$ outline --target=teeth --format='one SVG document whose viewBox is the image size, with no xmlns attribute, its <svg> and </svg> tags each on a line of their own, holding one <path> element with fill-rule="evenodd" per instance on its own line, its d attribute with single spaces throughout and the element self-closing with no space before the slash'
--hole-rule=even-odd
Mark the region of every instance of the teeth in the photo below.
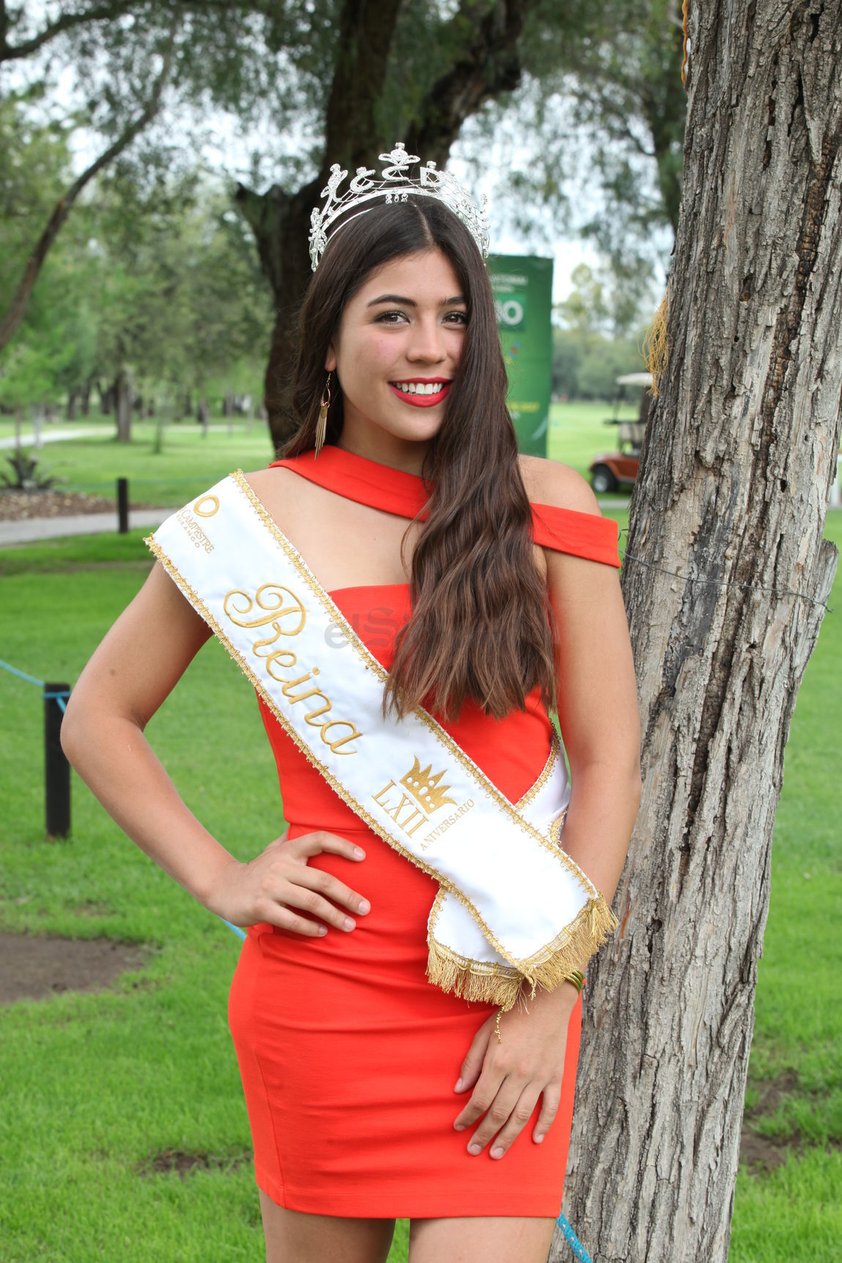
<svg viewBox="0 0 842 1263">
<path fill-rule="evenodd" d="M 412 395 L 432 395 L 441 393 L 447 383 L 433 383 L 399 382 L 394 384 L 402 393 L 406 393 Z"/>
</svg>

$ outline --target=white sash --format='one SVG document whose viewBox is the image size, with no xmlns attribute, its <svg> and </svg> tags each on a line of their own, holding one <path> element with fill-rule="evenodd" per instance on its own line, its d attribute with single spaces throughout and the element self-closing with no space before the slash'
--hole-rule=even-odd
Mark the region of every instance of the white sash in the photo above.
<svg viewBox="0 0 842 1263">
<path fill-rule="evenodd" d="M 428 922 L 428 978 L 443 990 L 509 1008 L 523 983 L 552 989 L 574 970 L 580 970 L 617 922 L 604 899 L 558 842 L 569 793 L 564 761 L 557 743 L 536 782 L 515 807 L 425 710 L 417 708 L 401 720 L 381 715 L 386 672 L 362 642 L 238 471 L 170 517 L 147 543 L 195 609 L 201 614 L 294 742 L 349 807 L 385 842 L 441 883 Z"/>
</svg>

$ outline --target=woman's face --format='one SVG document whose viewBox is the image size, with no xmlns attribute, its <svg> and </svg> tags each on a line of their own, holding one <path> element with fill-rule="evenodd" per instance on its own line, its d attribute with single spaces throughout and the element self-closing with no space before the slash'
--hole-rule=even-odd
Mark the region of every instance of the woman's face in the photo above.
<svg viewBox="0 0 842 1263">
<path fill-rule="evenodd" d="M 445 400 L 460 360 L 467 321 L 467 301 L 448 258 L 437 248 L 396 258 L 372 273 L 344 309 L 338 333 L 329 349 L 325 368 L 335 372 L 343 395 L 344 421 L 339 445 L 358 454 L 414 472 L 421 468 L 424 452 L 442 424 Z"/>
</svg>

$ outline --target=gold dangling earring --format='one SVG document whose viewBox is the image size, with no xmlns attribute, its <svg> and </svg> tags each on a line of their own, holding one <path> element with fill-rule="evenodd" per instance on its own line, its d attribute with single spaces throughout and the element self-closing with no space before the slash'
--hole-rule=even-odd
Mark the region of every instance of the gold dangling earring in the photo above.
<svg viewBox="0 0 842 1263">
<path fill-rule="evenodd" d="M 332 397 L 330 388 L 331 384 L 332 374 L 328 372 L 324 390 L 321 398 L 315 434 L 315 444 L 314 457 L 317 457 L 325 441 L 327 425 L 327 419 Z"/>
</svg>

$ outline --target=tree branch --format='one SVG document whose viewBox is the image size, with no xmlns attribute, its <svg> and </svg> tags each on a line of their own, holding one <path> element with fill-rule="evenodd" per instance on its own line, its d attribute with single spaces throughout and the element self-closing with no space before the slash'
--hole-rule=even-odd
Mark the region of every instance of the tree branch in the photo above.
<svg viewBox="0 0 842 1263">
<path fill-rule="evenodd" d="M 36 52 L 44 45 L 66 31 L 87 23 L 111 20 L 124 15 L 137 9 L 137 4 L 129 0 L 111 0 L 110 3 L 95 4 L 78 12 L 65 13 L 45 27 L 36 35 L 29 38 L 14 46 L 9 45 L 7 37 L 9 23 L 5 2 L 0 17 L 0 63 L 25 58 Z"/>
<path fill-rule="evenodd" d="M 429 89 L 414 120 L 407 130 L 407 147 L 441 164 L 445 162 L 465 120 L 474 113 L 487 101 L 518 86 L 522 71 L 519 44 L 527 14 L 534 0 L 497 0 L 489 10 L 475 0 L 464 0 L 451 22 L 452 28 L 472 29 L 474 34 L 464 52 L 446 72 Z"/>
<path fill-rule="evenodd" d="M 128 14 L 136 14 L 139 7 L 137 0 L 109 0 L 105 3 L 95 3 L 78 11 L 63 14 L 54 21 L 49 23 L 37 34 L 16 45 L 9 45 L 8 38 L 10 24 L 6 0 L 0 0 L 0 63 L 27 58 L 63 33 L 88 24 L 111 21 Z M 271 20 L 278 20 L 278 0 L 177 0 L 177 2 L 160 6 L 165 17 L 172 17 L 176 7 L 183 13 L 238 9 L 259 13 Z"/>
<path fill-rule="evenodd" d="M 146 106 L 110 147 L 83 171 L 57 203 L 25 267 L 10 307 L 0 322 L 0 352 L 5 347 L 18 328 L 25 314 L 36 281 L 49 251 L 80 193 L 100 171 L 124 151 L 157 114 L 164 89 L 169 78 L 173 60 L 177 23 L 171 26 L 169 43 L 164 54 L 163 65 Z"/>
<path fill-rule="evenodd" d="M 348 165 L 351 170 L 370 161 L 373 146 L 381 144 L 385 138 L 379 134 L 375 113 L 388 72 L 391 49 L 403 0 L 345 0 L 340 17 L 337 58 L 326 113 L 324 164 L 320 179 L 326 175 L 327 158 Z"/>
</svg>

